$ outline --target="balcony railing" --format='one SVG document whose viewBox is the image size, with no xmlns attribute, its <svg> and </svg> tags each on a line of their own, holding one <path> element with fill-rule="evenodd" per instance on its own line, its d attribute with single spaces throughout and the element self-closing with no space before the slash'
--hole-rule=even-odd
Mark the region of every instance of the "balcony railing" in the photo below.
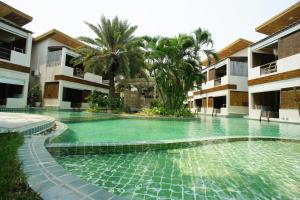
<svg viewBox="0 0 300 200">
<path fill-rule="evenodd" d="M 82 69 L 80 68 L 74 68 L 73 75 L 80 78 L 84 78 L 84 73 Z"/>
<path fill-rule="evenodd" d="M 277 72 L 277 65 L 275 60 L 274 62 L 268 63 L 261 66 L 260 67 L 260 75 L 263 75 L 272 73 Z"/>
<path fill-rule="evenodd" d="M 11 50 L 7 48 L 1 47 L 0 48 L 0 59 L 10 60 L 11 52 Z"/>
<path fill-rule="evenodd" d="M 214 86 L 218 86 L 221 85 L 221 78 L 218 78 L 214 80 Z"/>
</svg>

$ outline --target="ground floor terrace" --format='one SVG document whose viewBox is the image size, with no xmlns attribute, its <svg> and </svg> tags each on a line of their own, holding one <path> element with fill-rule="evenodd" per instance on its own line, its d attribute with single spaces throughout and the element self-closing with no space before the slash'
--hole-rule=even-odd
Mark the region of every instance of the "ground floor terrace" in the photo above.
<svg viewBox="0 0 300 200">
<path fill-rule="evenodd" d="M 254 91 L 254 88 L 251 89 L 249 93 L 250 104 L 249 105 L 249 118 L 264 120 L 282 121 L 291 122 L 295 122 L 300 123 L 300 86 L 292 86 L 294 87 L 275 88 L 271 88 L 267 87 L 268 91 Z"/>
<path fill-rule="evenodd" d="M 85 109 L 88 108 L 88 103 L 86 98 L 90 95 L 92 91 L 100 91 L 104 93 L 108 93 L 108 89 L 107 86 L 102 85 L 104 86 L 100 87 L 95 85 L 90 85 L 79 83 L 72 82 L 63 80 L 58 80 L 60 81 L 49 82 L 45 82 L 43 85 L 42 94 L 43 92 L 43 107 L 50 107 L 62 109 L 66 109 L 79 108 Z"/>
<path fill-rule="evenodd" d="M 248 112 L 248 92 L 242 91 L 225 90 L 221 91 L 194 96 L 194 98 L 193 99 L 189 99 L 189 105 L 192 111 L 192 112 L 200 114 L 215 115 L 220 115 L 224 116 L 233 115 L 246 115 Z"/>
<path fill-rule="evenodd" d="M 26 107 L 27 103 L 28 90 L 29 76 L 29 68 L 27 67 L 20 66 L 0 61 L 0 107 L 3 108 L 22 108 Z"/>
</svg>

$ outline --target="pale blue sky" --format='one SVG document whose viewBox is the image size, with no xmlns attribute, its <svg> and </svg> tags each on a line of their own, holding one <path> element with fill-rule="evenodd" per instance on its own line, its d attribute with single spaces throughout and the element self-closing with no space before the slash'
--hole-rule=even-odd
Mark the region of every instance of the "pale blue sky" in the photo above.
<svg viewBox="0 0 300 200">
<path fill-rule="evenodd" d="M 218 50 L 240 37 L 253 41 L 257 41 L 265 36 L 255 32 L 255 28 L 266 20 L 298 1 L 298 0 L 226 0 L 209 0 L 205 1 L 201 0 L 84 0 L 72 0 L 4 0 L 4 2 L 32 16 L 34 21 L 24 27 L 34 32 L 34 36 L 39 35 L 53 28 L 60 30 L 71 36 L 75 37 L 83 35 L 92 36 L 94 35 L 82 21 L 88 21 L 94 23 L 98 22 L 102 14 L 110 18 L 116 15 L 123 19 L 127 19 L 133 25 L 138 25 L 138 29 L 136 35 L 153 35 L 173 36 L 182 33 L 189 33 L 198 27 L 206 28 L 212 33 L 215 44 L 214 48 Z"/>
</svg>

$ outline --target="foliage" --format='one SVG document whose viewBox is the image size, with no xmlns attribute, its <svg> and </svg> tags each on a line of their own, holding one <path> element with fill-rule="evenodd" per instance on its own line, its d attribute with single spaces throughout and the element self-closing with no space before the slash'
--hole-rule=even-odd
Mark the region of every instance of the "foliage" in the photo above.
<svg viewBox="0 0 300 200">
<path fill-rule="evenodd" d="M 0 169 L 0 195 L 1 199 L 29 199 L 27 200 L 42 199 L 36 193 L 31 190 L 26 181 L 26 177 L 25 176 L 20 168 L 21 164 L 17 157 L 17 151 L 20 145 L 22 145 L 24 139 L 23 135 L 16 133 L 0 133 L 0 164 L 1 162 Z"/>
<path fill-rule="evenodd" d="M 123 21 L 116 17 L 111 20 L 102 16 L 100 21 L 101 22 L 95 25 L 85 22 L 92 31 L 96 34 L 96 38 L 84 37 L 79 37 L 79 40 L 88 45 L 86 45 L 76 50 L 80 56 L 74 60 L 73 59 L 74 64 L 83 64 L 86 71 L 92 72 L 107 77 L 109 80 L 109 94 L 111 102 L 110 105 L 114 106 L 116 102 L 114 98 L 116 96 L 115 91 L 115 78 L 121 76 L 126 78 L 128 77 L 133 78 L 144 74 L 143 70 L 145 65 L 144 60 L 144 54 L 140 46 L 139 40 L 133 35 L 137 28 L 137 26 L 131 26 L 127 20 Z"/>
<path fill-rule="evenodd" d="M 87 98 L 87 100 L 89 104 L 89 111 L 94 112 L 98 112 L 107 109 L 116 109 L 116 110 L 124 108 L 123 107 L 123 99 L 119 97 L 115 96 L 116 97 L 111 97 L 106 94 L 99 91 L 93 91 Z"/>
<path fill-rule="evenodd" d="M 198 86 L 194 83 L 200 83 L 204 78 L 201 72 L 202 65 L 200 59 L 200 53 L 204 54 L 208 57 L 209 63 L 212 58 L 218 59 L 216 53 L 211 49 L 212 43 L 211 35 L 207 30 L 197 29 L 192 35 L 180 34 L 179 36 L 171 38 L 164 38 L 158 37 L 152 38 L 148 36 L 142 37 L 143 41 L 147 64 L 151 74 L 155 80 L 157 88 L 161 98 L 163 107 L 172 113 L 178 112 L 179 113 L 183 113 L 184 105 L 183 103 L 187 96 L 187 92 Z M 203 47 L 209 47 L 206 49 Z"/>
<path fill-rule="evenodd" d="M 162 105 L 161 101 L 157 99 L 153 99 L 150 103 L 150 108 L 159 107 L 163 106 Z"/>
<path fill-rule="evenodd" d="M 42 92 L 40 88 L 40 85 L 36 85 L 31 89 L 30 94 L 30 98 L 32 103 L 38 102 L 42 102 Z"/>
<path fill-rule="evenodd" d="M 107 94 L 105 94 L 101 92 L 97 91 L 93 91 L 86 99 L 89 104 L 89 107 L 93 109 L 94 108 L 107 108 L 108 106 L 108 98 Z"/>
<path fill-rule="evenodd" d="M 144 114 L 151 116 L 167 116 L 184 117 L 194 117 L 193 113 L 187 108 L 182 108 L 178 110 L 175 111 L 169 110 L 163 107 L 153 107 L 151 108 L 144 108 L 142 112 Z"/>
</svg>

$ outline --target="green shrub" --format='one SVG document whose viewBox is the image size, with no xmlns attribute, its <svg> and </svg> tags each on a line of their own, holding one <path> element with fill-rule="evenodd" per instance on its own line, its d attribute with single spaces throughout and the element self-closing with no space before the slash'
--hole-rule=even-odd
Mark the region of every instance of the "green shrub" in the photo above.
<svg viewBox="0 0 300 200">
<path fill-rule="evenodd" d="M 32 105 L 36 102 L 42 102 L 42 92 L 40 88 L 40 85 L 35 85 L 30 91 L 29 99 Z"/>
<path fill-rule="evenodd" d="M 182 109 L 175 111 L 174 115 L 177 117 L 194 117 L 194 114 L 189 110 L 191 109 L 186 108 L 182 108 Z"/>
<path fill-rule="evenodd" d="M 19 146 L 23 144 L 24 138 L 22 134 L 16 133 L 0 133 L 0 164 L 1 162 L 0 169 L 0 199 L 26 199 L 30 200 L 41 199 L 38 194 L 31 190 L 31 189 L 27 183 L 26 178 L 21 169 L 21 163 L 18 158 L 17 153 Z"/>
<path fill-rule="evenodd" d="M 147 115 L 152 116 L 167 116 L 184 117 L 194 117 L 194 115 L 190 110 L 186 108 L 182 108 L 182 109 L 176 111 L 172 111 L 168 110 L 163 107 L 154 107 L 152 108 L 144 108 L 142 112 Z"/>
<path fill-rule="evenodd" d="M 88 111 L 93 112 L 97 112 L 109 109 L 114 110 L 118 110 L 123 109 L 124 111 L 124 103 L 123 98 L 119 97 L 109 97 L 108 95 L 98 91 L 94 91 L 86 98 L 89 104 L 89 108 Z"/>
<path fill-rule="evenodd" d="M 93 110 L 97 110 L 103 108 L 101 109 L 105 108 L 105 110 L 108 106 L 109 105 L 108 100 L 108 95 L 103 93 L 99 91 L 94 91 L 85 99 L 88 101 L 90 109 Z"/>
<path fill-rule="evenodd" d="M 162 104 L 159 100 L 155 99 L 151 101 L 150 104 L 150 108 L 161 107 L 162 107 Z"/>
</svg>

